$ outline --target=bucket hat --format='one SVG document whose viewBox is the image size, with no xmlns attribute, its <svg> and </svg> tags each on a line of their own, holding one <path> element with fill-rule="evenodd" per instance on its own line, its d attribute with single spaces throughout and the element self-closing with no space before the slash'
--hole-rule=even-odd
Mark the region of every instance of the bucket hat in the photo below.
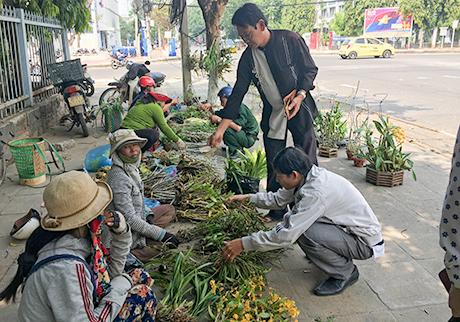
<svg viewBox="0 0 460 322">
<path fill-rule="evenodd" d="M 43 195 L 43 200 L 48 213 L 41 219 L 41 224 L 43 229 L 51 231 L 63 231 L 70 230 L 81 227 L 85 225 L 102 213 L 112 200 L 112 192 L 109 186 L 104 182 L 96 182 L 86 173 L 75 171 L 71 171 L 55 177 L 45 189 Z"/>
<path fill-rule="evenodd" d="M 138 137 L 134 131 L 135 130 L 127 129 L 119 129 L 113 133 L 109 134 L 109 138 L 111 146 L 110 155 L 111 155 L 119 148 L 125 144 L 132 143 L 138 143 L 141 147 L 141 148 L 146 144 L 147 140 L 148 139 Z"/>
</svg>

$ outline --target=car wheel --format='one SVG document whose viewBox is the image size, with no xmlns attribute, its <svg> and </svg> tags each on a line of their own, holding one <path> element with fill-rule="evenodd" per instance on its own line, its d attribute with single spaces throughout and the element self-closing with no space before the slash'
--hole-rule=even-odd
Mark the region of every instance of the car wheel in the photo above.
<svg viewBox="0 0 460 322">
<path fill-rule="evenodd" d="M 346 59 L 347 57 L 347 55 L 341 55 L 339 56 L 343 59 Z"/>
<path fill-rule="evenodd" d="M 385 58 L 390 58 L 391 56 L 391 51 L 389 50 L 385 50 L 382 55 L 384 59 Z"/>
<path fill-rule="evenodd" d="M 349 53 L 348 57 L 351 59 L 356 59 L 357 57 L 357 53 L 353 51 Z"/>
</svg>

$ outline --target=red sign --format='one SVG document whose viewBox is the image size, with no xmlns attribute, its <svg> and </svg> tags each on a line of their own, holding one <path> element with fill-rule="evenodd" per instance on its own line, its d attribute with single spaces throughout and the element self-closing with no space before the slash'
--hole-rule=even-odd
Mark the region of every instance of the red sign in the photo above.
<svg viewBox="0 0 460 322">
<path fill-rule="evenodd" d="M 411 35 L 413 23 L 413 15 L 405 16 L 399 12 L 399 8 L 374 8 L 374 9 L 365 9 L 364 29 L 363 33 L 368 36 L 383 38 L 390 37 L 410 37 Z"/>
</svg>

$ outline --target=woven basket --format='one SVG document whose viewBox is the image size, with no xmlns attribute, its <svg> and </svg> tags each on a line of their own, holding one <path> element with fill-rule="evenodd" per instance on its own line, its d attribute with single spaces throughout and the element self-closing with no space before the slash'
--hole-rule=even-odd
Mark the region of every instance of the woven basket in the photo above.
<svg viewBox="0 0 460 322">
<path fill-rule="evenodd" d="M 324 147 L 320 145 L 319 150 L 319 156 L 324 157 L 330 158 L 335 157 L 337 157 L 338 153 L 338 150 L 339 149 L 335 148 Z"/>
<path fill-rule="evenodd" d="M 8 143 L 12 156 L 15 162 L 19 177 L 21 183 L 31 185 L 37 185 L 46 181 L 46 168 L 44 152 L 46 149 L 45 140 L 41 138 L 29 138 L 25 139 L 21 139 L 12 141 Z"/>
<path fill-rule="evenodd" d="M 403 170 L 398 171 L 394 172 L 387 172 L 377 171 L 367 166 L 366 171 L 366 181 L 378 186 L 382 186 L 391 187 L 398 186 L 403 184 L 404 172 Z"/>
</svg>

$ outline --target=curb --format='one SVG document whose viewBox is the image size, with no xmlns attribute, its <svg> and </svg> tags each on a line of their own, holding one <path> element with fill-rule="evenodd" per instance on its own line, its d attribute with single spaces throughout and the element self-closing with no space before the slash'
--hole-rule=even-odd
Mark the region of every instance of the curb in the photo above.
<svg viewBox="0 0 460 322">
<path fill-rule="evenodd" d="M 404 54 L 427 54 L 438 53 L 442 54 L 447 53 L 460 53 L 460 48 L 454 48 L 452 49 L 447 49 L 443 50 L 437 49 L 424 49 L 420 50 L 416 49 L 409 49 L 405 50 L 397 49 L 396 48 L 395 55 Z M 323 51 L 309 50 L 312 55 L 318 56 L 339 55 L 338 51 Z"/>
<path fill-rule="evenodd" d="M 179 57 L 171 57 L 173 58 L 169 58 L 151 59 L 146 59 L 144 60 L 148 60 L 152 63 L 162 62 L 173 61 L 178 61 L 182 59 Z M 90 67 L 111 67 L 111 63 L 97 63 L 95 64 L 87 63 L 87 66 Z"/>
</svg>

